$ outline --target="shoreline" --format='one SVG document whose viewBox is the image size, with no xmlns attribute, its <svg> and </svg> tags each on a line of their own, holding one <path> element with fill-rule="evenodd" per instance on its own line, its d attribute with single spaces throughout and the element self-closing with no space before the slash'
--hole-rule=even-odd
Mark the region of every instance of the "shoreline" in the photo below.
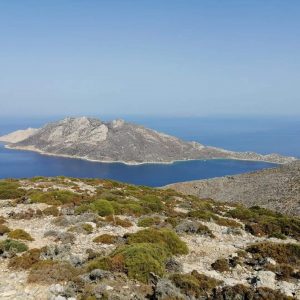
<svg viewBox="0 0 300 300">
<path fill-rule="evenodd" d="M 44 155 L 56 157 L 61 157 L 65 158 L 78 159 L 91 162 L 100 163 L 104 163 L 111 164 L 115 163 L 124 164 L 130 166 L 136 166 L 149 164 L 153 164 L 170 165 L 175 163 L 178 162 L 197 161 L 216 160 L 222 159 L 227 160 L 248 161 L 255 162 L 261 162 L 268 163 L 276 165 L 283 165 L 288 163 L 290 162 L 273 162 L 269 160 L 246 159 L 246 158 L 225 157 L 207 158 L 191 159 L 175 160 L 167 162 L 156 161 L 150 162 L 133 162 L 119 161 L 97 160 L 82 157 L 63 154 L 55 154 L 43 151 L 30 146 L 28 148 L 26 147 L 10 147 L 8 143 L 3 146 L 7 149 L 14 150 L 18 150 L 29 151 L 37 153 Z"/>
</svg>

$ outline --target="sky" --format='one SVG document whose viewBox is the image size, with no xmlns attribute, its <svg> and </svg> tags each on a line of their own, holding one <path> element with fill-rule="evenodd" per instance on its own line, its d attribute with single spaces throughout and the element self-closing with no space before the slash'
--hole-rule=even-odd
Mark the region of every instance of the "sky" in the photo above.
<svg viewBox="0 0 300 300">
<path fill-rule="evenodd" d="M 0 1 L 0 116 L 98 115 L 154 115 L 164 116 L 250 115 L 254 114 L 271 115 L 300 115 L 300 1 L 265 1 L 163 0 L 106 0 L 42 0 Z"/>
</svg>

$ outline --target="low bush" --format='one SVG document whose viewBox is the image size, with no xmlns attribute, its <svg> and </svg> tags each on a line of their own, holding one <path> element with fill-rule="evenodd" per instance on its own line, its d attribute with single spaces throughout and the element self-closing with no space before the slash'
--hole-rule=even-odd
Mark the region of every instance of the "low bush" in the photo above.
<svg viewBox="0 0 300 300">
<path fill-rule="evenodd" d="M 13 230 L 8 233 L 8 237 L 12 239 L 23 240 L 29 241 L 33 241 L 34 240 L 29 233 L 28 233 L 22 229 L 17 229 Z"/>
<path fill-rule="evenodd" d="M 10 230 L 6 225 L 0 224 L 0 236 L 1 236 L 9 232 L 10 232 Z"/>
<path fill-rule="evenodd" d="M 28 250 L 28 246 L 23 243 L 15 240 L 10 239 L 6 239 L 6 240 L 0 242 L 0 253 L 6 252 L 5 251 L 18 253 L 23 252 Z"/>
<path fill-rule="evenodd" d="M 13 181 L 4 180 L 0 180 L 0 199 L 16 199 L 21 197 L 25 195 L 26 193 L 26 191 L 22 189 L 21 188 L 21 187 L 17 182 Z"/>
<path fill-rule="evenodd" d="M 237 206 L 236 208 L 227 212 L 226 216 L 238 219 L 245 223 L 245 230 L 256 236 L 264 236 L 284 238 L 288 236 L 292 237 L 296 239 L 300 239 L 300 218 L 294 217 L 285 216 L 279 213 L 274 212 L 267 209 L 256 206 L 250 208 L 246 208 L 242 206 Z"/>
<path fill-rule="evenodd" d="M 222 283 L 222 282 L 213 278 L 207 276 L 203 274 L 200 274 L 196 271 L 194 271 L 189 274 L 174 274 L 170 276 L 171 281 L 181 290 L 181 292 L 190 297 L 195 297 L 196 299 L 200 299 L 202 297 L 212 293 L 212 292 L 216 287 Z"/>
<path fill-rule="evenodd" d="M 103 234 L 99 236 L 98 236 L 93 239 L 93 242 L 97 243 L 110 244 L 115 244 L 117 241 L 119 237 L 114 235 L 107 234 Z"/>
<path fill-rule="evenodd" d="M 159 225 L 161 222 L 161 218 L 157 216 L 153 217 L 145 217 L 141 219 L 140 218 L 137 225 L 140 227 L 150 227 L 155 225 Z"/>
<path fill-rule="evenodd" d="M 104 216 L 113 215 L 114 213 L 114 209 L 110 201 L 102 199 L 100 199 L 91 203 L 90 206 L 92 210 L 92 211 L 97 212 L 100 216 Z"/>
<path fill-rule="evenodd" d="M 186 243 L 181 240 L 175 232 L 168 229 L 160 229 L 148 228 L 150 229 L 145 229 L 129 235 L 127 237 L 127 244 L 140 243 L 153 243 L 158 244 L 165 248 L 169 252 L 173 254 L 188 254 L 188 249 Z"/>
<path fill-rule="evenodd" d="M 26 270 L 30 268 L 36 263 L 40 260 L 41 249 L 31 249 L 30 250 L 24 253 L 23 255 L 14 257 L 9 261 L 8 267 L 14 269 L 18 270 L 22 269 Z"/>
<path fill-rule="evenodd" d="M 225 218 L 219 218 L 215 220 L 215 223 L 221 226 L 224 226 L 232 228 L 241 228 L 242 226 L 242 225 L 234 220 Z"/>
<path fill-rule="evenodd" d="M 99 268 L 108 270 L 121 272 L 125 272 L 129 278 L 138 280 L 145 283 L 149 281 L 151 271 L 159 276 L 163 276 L 165 272 L 165 264 L 166 260 L 169 256 L 164 247 L 160 245 L 156 244 L 144 243 L 139 243 L 137 244 L 125 245 L 120 247 L 113 252 L 109 257 L 98 259 L 90 263 L 88 268 L 89 270 Z"/>
<path fill-rule="evenodd" d="M 143 208 L 144 208 L 146 212 L 160 212 L 162 211 L 164 206 L 163 205 L 162 201 L 157 197 L 153 195 L 145 195 L 139 200 L 141 200 L 141 204 Z"/>
<path fill-rule="evenodd" d="M 215 270 L 219 272 L 226 272 L 230 271 L 230 268 L 229 263 L 227 259 L 217 259 L 213 264 L 212 262 L 211 267 Z"/>
<path fill-rule="evenodd" d="M 52 215 L 50 216 L 58 216 L 59 214 L 59 212 L 58 208 L 54 206 L 51 206 L 46 208 L 41 212 L 45 215 L 48 216 Z"/>
<path fill-rule="evenodd" d="M 28 283 L 51 284 L 62 282 L 70 281 L 80 274 L 80 270 L 73 267 L 69 264 L 65 262 L 61 262 L 49 260 L 43 260 L 36 263 L 32 266 L 28 275 L 28 280 L 27 278 Z"/>
<path fill-rule="evenodd" d="M 73 192 L 65 190 L 57 190 L 53 191 L 49 191 L 45 192 L 38 191 L 34 191 L 30 194 L 30 198 L 33 203 L 45 203 L 49 205 L 60 205 L 70 203 L 77 204 L 81 202 L 82 198 L 82 196 Z"/>
<path fill-rule="evenodd" d="M 111 223 L 116 226 L 120 226 L 126 228 L 133 226 L 133 224 L 129 221 L 131 220 L 126 219 L 122 219 L 116 216 L 110 215 L 108 216 L 106 216 L 105 220 L 110 223 Z"/>
<path fill-rule="evenodd" d="M 192 218 L 199 219 L 205 221 L 217 220 L 219 218 L 216 214 L 211 211 L 207 210 L 193 210 L 188 213 L 188 216 Z"/>
<path fill-rule="evenodd" d="M 265 242 L 262 242 L 247 246 L 246 251 L 253 254 L 255 258 L 265 258 L 270 257 L 274 259 L 277 263 L 282 264 L 290 264 L 294 266 L 300 266 L 300 245 L 296 244 L 286 243 L 277 243 Z"/>
</svg>

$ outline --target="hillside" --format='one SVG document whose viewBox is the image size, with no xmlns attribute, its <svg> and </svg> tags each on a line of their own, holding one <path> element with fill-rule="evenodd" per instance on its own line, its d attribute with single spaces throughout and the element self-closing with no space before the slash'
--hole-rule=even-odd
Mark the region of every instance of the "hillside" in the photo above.
<svg viewBox="0 0 300 300">
<path fill-rule="evenodd" d="M 151 299 L 155 300 L 180 299 L 184 300 L 199 299 L 203 300 L 270 299 L 283 300 L 300 299 L 300 219 L 281 215 L 257 207 L 249 209 L 184 195 L 173 190 L 163 190 L 125 184 L 113 181 L 96 179 L 80 179 L 60 177 L 52 178 L 37 177 L 32 179 L 12 180 L 0 180 L 0 298 L 23 300 L 31 299 L 78 300 L 106 299 L 111 300 Z"/>
<path fill-rule="evenodd" d="M 116 120 L 109 122 L 103 122 L 97 119 L 82 117 L 80 118 L 67 118 L 60 121 L 47 124 L 42 128 L 32 131 L 24 131 L 24 139 L 20 140 L 20 133 L 12 133 L 4 137 L 0 137 L 0 141 L 7 142 L 9 148 L 35 151 L 45 154 L 72 157 L 103 162 L 121 162 L 129 164 L 148 163 L 154 162 L 159 163 L 169 163 L 180 160 L 225 158 L 232 159 L 251 160 L 264 161 L 276 163 L 287 163 L 296 159 L 292 157 L 286 157 L 275 154 L 263 155 L 251 152 L 235 152 L 207 146 L 194 142 L 186 142 L 172 136 L 121 120 Z"/>
<path fill-rule="evenodd" d="M 220 201 L 241 203 L 247 206 L 259 205 L 276 211 L 294 215 L 300 215 L 300 160 L 292 163 L 275 168 L 263 170 L 245 174 L 224 177 L 205 180 L 199 180 L 172 184 L 165 187 L 174 189 L 185 194 L 195 195 L 204 198 L 211 198 Z"/>
</svg>

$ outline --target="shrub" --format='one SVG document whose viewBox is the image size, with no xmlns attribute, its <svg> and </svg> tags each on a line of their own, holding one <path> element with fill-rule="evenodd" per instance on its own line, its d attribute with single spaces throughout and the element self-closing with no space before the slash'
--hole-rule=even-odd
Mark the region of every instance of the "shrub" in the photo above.
<svg viewBox="0 0 300 300">
<path fill-rule="evenodd" d="M 219 218 L 215 220 L 216 224 L 221 225 L 219 226 L 224 226 L 234 228 L 240 228 L 242 227 L 240 223 L 239 223 L 234 220 L 229 219 L 225 218 Z"/>
<path fill-rule="evenodd" d="M 291 264 L 295 266 L 300 266 L 300 245 L 296 244 L 286 243 L 281 243 L 262 242 L 251 245 L 245 249 L 246 251 L 252 253 L 255 257 L 262 258 L 272 257 L 277 263 L 282 264 Z"/>
<path fill-rule="evenodd" d="M 4 180 L 5 181 L 1 180 L 0 183 L 0 199 L 16 199 L 21 197 L 25 195 L 26 193 L 26 191 L 20 188 L 20 186 L 17 182 Z"/>
<path fill-rule="evenodd" d="M 192 210 L 194 211 L 190 211 L 188 214 L 189 217 L 198 219 L 206 221 L 215 220 L 217 220 L 219 217 L 215 214 L 212 212 L 208 210 Z"/>
<path fill-rule="evenodd" d="M 256 206 L 249 208 L 250 209 L 240 206 L 239 206 L 234 209 L 227 212 L 226 215 L 227 216 L 239 219 L 245 223 L 245 230 L 256 236 L 276 236 L 280 237 L 289 236 L 298 239 L 300 238 L 300 219 L 297 217 L 293 217 L 285 216 L 281 214 Z"/>
<path fill-rule="evenodd" d="M 97 243 L 110 244 L 115 244 L 117 242 L 118 238 L 118 236 L 107 234 L 103 234 L 99 236 L 98 236 L 93 239 L 93 242 Z"/>
<path fill-rule="evenodd" d="M 202 274 L 200 274 L 196 271 L 194 271 L 189 274 L 174 274 L 170 276 L 170 278 L 175 285 L 177 287 L 186 295 L 190 297 L 200 298 L 201 297 L 206 296 L 212 292 L 216 287 L 222 283 L 221 281 L 215 279 Z"/>
<path fill-rule="evenodd" d="M 27 251 L 28 249 L 28 248 L 24 243 L 17 241 L 9 239 L 7 239 L 5 240 L 0 242 L 0 253 L 4 253 L 2 252 L 7 251 L 11 252 L 12 251 L 17 253 Z"/>
<path fill-rule="evenodd" d="M 121 271 L 126 273 L 128 277 L 132 279 L 136 279 L 142 282 L 147 283 L 149 280 L 151 271 L 159 276 L 163 276 L 165 272 L 165 264 L 166 260 L 169 256 L 164 247 L 158 244 L 142 243 L 138 244 L 126 245 L 122 246 L 117 249 L 108 257 L 103 259 L 99 259 L 89 264 L 89 269 L 100 268 L 109 270 L 114 271 Z"/>
<path fill-rule="evenodd" d="M 91 234 L 93 231 L 93 226 L 92 225 L 87 223 L 84 223 L 80 226 L 87 232 L 85 233 Z"/>
<path fill-rule="evenodd" d="M 188 249 L 186 243 L 181 240 L 180 239 L 175 232 L 167 229 L 160 229 L 148 228 L 150 229 L 145 229 L 129 235 L 128 234 L 127 241 L 128 244 L 139 243 L 154 243 L 158 244 L 162 246 L 169 252 L 173 254 L 188 254 Z"/>
<path fill-rule="evenodd" d="M 157 197 L 152 195 L 146 195 L 141 198 L 142 204 L 142 205 L 146 211 L 153 212 L 159 212 L 163 210 L 163 204 L 161 200 Z"/>
<path fill-rule="evenodd" d="M 69 203 L 73 203 L 75 204 L 80 202 L 81 200 L 81 195 L 65 190 L 60 190 L 56 191 L 51 191 L 45 192 L 35 191 L 31 194 L 30 195 L 31 201 L 35 203 L 45 203 L 51 205 L 60 205 Z"/>
<path fill-rule="evenodd" d="M 8 267 L 14 269 L 18 270 L 23 269 L 27 270 L 28 269 L 32 267 L 32 265 L 33 265 L 39 261 L 40 259 L 41 250 L 39 249 L 31 249 L 23 254 L 22 256 L 18 256 L 14 257 L 11 259 L 10 260 Z"/>
<path fill-rule="evenodd" d="M 0 224 L 0 235 L 3 235 L 9 232 L 10 230 L 6 225 Z"/>
<path fill-rule="evenodd" d="M 42 212 L 43 214 L 47 216 L 51 215 L 54 216 L 58 216 L 59 214 L 59 209 L 58 211 L 57 207 L 53 206 L 52 206 L 45 208 Z"/>
<path fill-rule="evenodd" d="M 156 217 L 158 216 L 154 217 L 147 217 L 140 219 L 139 220 L 137 225 L 140 227 L 149 227 L 154 225 L 158 225 L 162 222 L 161 221 L 160 217 Z"/>
<path fill-rule="evenodd" d="M 107 216 L 106 216 L 105 220 L 108 222 L 112 223 L 116 226 L 120 226 L 126 228 L 133 226 L 133 224 L 127 219 L 122 219 L 118 217 L 111 215 Z"/>
<path fill-rule="evenodd" d="M 31 241 L 35 240 L 31 237 L 31 235 L 25 231 L 21 229 L 16 229 L 14 230 L 9 232 L 8 237 L 13 239 L 22 240 Z"/>
<path fill-rule="evenodd" d="M 76 207 L 75 209 L 75 213 L 77 214 L 81 214 L 91 210 L 91 206 L 89 204 L 83 203 L 85 204 L 82 204 Z"/>
<path fill-rule="evenodd" d="M 6 223 L 6 221 L 4 217 L 2 216 L 0 216 L 0 225 Z"/>
<path fill-rule="evenodd" d="M 60 282 L 70 281 L 79 275 L 80 271 L 69 264 L 65 262 L 61 262 L 49 260 L 43 260 L 34 264 L 31 269 L 29 273 L 27 281 L 29 283 L 52 284 Z"/>
<path fill-rule="evenodd" d="M 109 200 L 99 199 L 101 200 L 97 200 L 92 203 L 91 204 L 91 209 L 96 212 L 101 216 L 106 216 L 114 214 L 114 209 L 112 205 Z"/>
<path fill-rule="evenodd" d="M 230 271 L 230 269 L 229 264 L 227 259 L 217 259 L 213 264 L 212 262 L 211 267 L 215 270 L 221 272 L 225 272 Z"/>
</svg>

